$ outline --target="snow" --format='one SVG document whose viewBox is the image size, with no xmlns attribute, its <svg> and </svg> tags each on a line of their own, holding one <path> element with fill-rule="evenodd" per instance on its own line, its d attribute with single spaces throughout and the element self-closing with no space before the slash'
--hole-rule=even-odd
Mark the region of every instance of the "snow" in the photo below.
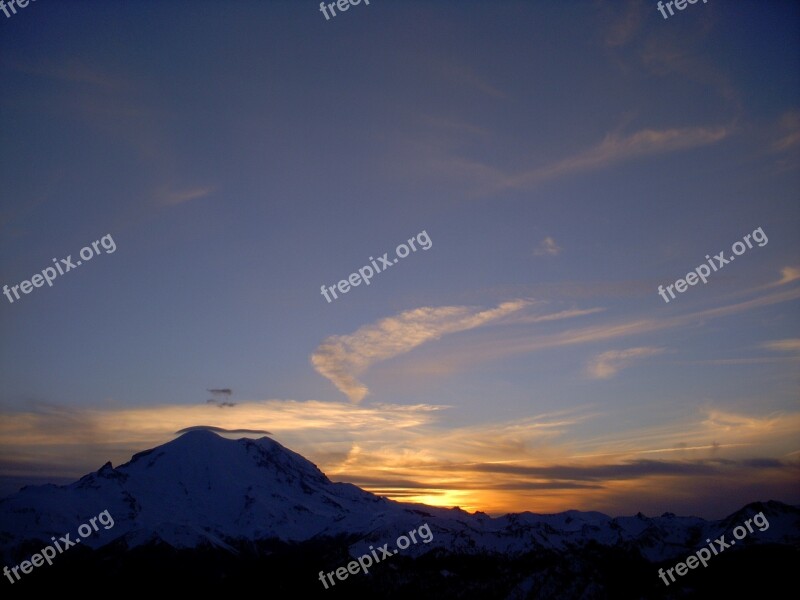
<svg viewBox="0 0 800 600">
<path fill-rule="evenodd" d="M 438 548 L 469 553 L 495 552 L 512 555 L 542 548 L 567 551 L 592 541 L 605 545 L 621 544 L 636 547 L 651 562 L 685 556 L 686 549 L 701 545 L 706 537 L 732 536 L 731 529 L 762 510 L 769 520 L 769 529 L 748 534 L 748 543 L 798 543 L 797 509 L 776 502 L 751 505 L 719 522 L 667 514 L 652 519 L 641 515 L 614 518 L 597 512 L 568 511 L 556 514 L 516 513 L 492 519 L 484 514 L 390 501 L 347 483 L 332 483 L 313 463 L 269 438 L 231 440 L 205 430 L 194 430 L 154 449 L 136 454 L 128 463 L 115 468 L 109 463 L 68 486 L 30 486 L 0 501 L 0 540 L 6 550 L 30 539 L 50 543 L 51 536 L 76 535 L 79 526 L 107 509 L 115 521 L 113 528 L 102 528 L 81 541 L 94 549 L 121 539 L 129 548 L 158 541 L 182 549 L 208 544 L 233 551 L 232 541 L 276 538 L 286 541 L 303 541 L 318 537 L 346 534 L 359 538 L 349 549 L 354 557 L 368 552 L 368 546 L 393 545 L 398 537 L 428 522 L 434 537 L 430 543 L 413 543 L 401 553 L 412 557 Z"/>
</svg>

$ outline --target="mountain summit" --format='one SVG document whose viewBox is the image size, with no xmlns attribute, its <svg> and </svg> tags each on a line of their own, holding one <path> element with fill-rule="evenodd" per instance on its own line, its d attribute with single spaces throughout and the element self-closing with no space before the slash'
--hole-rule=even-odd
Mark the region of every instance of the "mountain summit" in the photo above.
<svg viewBox="0 0 800 600">
<path fill-rule="evenodd" d="M 398 505 L 346 483 L 332 483 L 313 463 L 270 438 L 229 440 L 209 431 L 198 430 L 186 433 L 172 441 L 133 456 L 129 462 L 116 468 L 107 463 L 100 469 L 67 486 L 31 486 L 0 502 L 0 533 L 5 539 L 25 537 L 44 540 L 73 528 L 106 508 L 115 519 L 113 538 L 124 537 L 129 545 L 134 546 L 157 538 L 175 547 L 191 547 L 206 542 L 218 544 L 224 539 L 277 539 L 295 541 L 371 529 L 376 519 L 388 512 L 403 512 Z M 87 544 L 97 546 L 109 542 L 107 536 L 96 535 L 86 539 Z"/>
</svg>

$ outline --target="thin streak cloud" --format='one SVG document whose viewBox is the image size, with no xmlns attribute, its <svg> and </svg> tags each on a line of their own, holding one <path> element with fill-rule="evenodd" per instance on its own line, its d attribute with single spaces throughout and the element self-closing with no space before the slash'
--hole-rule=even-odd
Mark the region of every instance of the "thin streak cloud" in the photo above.
<svg viewBox="0 0 800 600">
<path fill-rule="evenodd" d="M 532 169 L 506 178 L 501 187 L 508 188 L 519 188 L 539 183 L 543 181 L 581 172 L 605 168 L 632 159 L 682 150 L 716 143 L 726 138 L 730 134 L 725 127 L 716 128 L 687 128 L 660 130 L 644 129 L 626 136 L 615 133 L 609 134 L 597 145 L 576 155 L 542 167 Z"/>
<path fill-rule="evenodd" d="M 634 336 L 683 327 L 701 325 L 708 320 L 722 318 L 800 298 L 800 287 L 789 288 L 761 295 L 752 299 L 687 314 L 661 318 L 636 318 L 628 321 L 604 323 L 575 329 L 568 329 L 558 333 L 543 335 L 514 333 L 498 335 L 487 339 L 475 341 L 467 348 L 453 348 L 439 361 L 451 371 L 471 365 L 550 348 L 594 343 L 624 337 Z"/>
<path fill-rule="evenodd" d="M 604 352 L 594 357 L 587 366 L 587 370 L 590 376 L 597 379 L 608 379 L 615 376 L 619 371 L 630 366 L 634 361 L 660 354 L 664 352 L 664 348 L 648 347 L 636 347 L 620 351 L 614 350 Z"/>
<path fill-rule="evenodd" d="M 800 352 L 800 338 L 788 338 L 790 339 L 773 340 L 775 341 L 766 342 L 761 346 L 767 349 L 782 352 Z"/>
<path fill-rule="evenodd" d="M 361 402 L 368 393 L 368 387 L 358 379 L 371 365 L 404 354 L 429 341 L 435 340 L 445 335 L 484 326 L 519 312 L 530 305 L 530 301 L 516 300 L 502 303 L 493 309 L 478 311 L 465 306 L 425 307 L 413 309 L 360 328 L 352 334 L 327 337 L 312 355 L 310 360 L 317 372 L 328 379 L 353 402 Z"/>
</svg>

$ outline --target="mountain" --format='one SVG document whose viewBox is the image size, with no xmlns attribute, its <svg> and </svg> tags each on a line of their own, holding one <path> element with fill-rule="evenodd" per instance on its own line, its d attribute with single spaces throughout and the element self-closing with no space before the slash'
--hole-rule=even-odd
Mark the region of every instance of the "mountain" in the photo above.
<svg viewBox="0 0 800 600">
<path fill-rule="evenodd" d="M 192 547 L 204 542 L 218 545 L 223 539 L 259 539 L 306 540 L 318 535 L 331 535 L 367 529 L 384 513 L 398 510 L 394 504 L 349 484 L 331 482 L 314 464 L 269 438 L 230 440 L 208 431 L 191 431 L 164 445 L 135 455 L 129 462 L 114 469 L 109 463 L 71 485 L 30 487 L 0 502 L 0 536 L 10 535 L 14 538 L 24 535 L 47 541 L 51 536 L 71 529 L 106 508 L 114 518 L 113 538 L 123 537 L 129 548 L 158 539 L 176 547 Z M 109 542 L 109 536 L 92 536 L 85 541 L 95 548 Z"/>
<path fill-rule="evenodd" d="M 779 548 L 782 560 L 800 548 L 800 509 L 777 502 L 754 503 L 719 521 L 667 514 L 657 517 L 636 516 L 615 518 L 596 512 L 570 511 L 548 515 L 525 512 L 492 518 L 484 514 L 391 501 L 346 483 L 332 483 L 314 464 L 269 438 L 229 440 L 209 431 L 196 430 L 158 447 L 134 455 L 130 461 L 114 469 L 110 463 L 68 486 L 30 486 L 0 501 L 0 546 L 5 565 L 16 565 L 69 531 L 80 540 L 79 551 L 70 550 L 69 565 L 101 561 L 115 565 L 117 574 L 127 573 L 131 564 L 186 564 L 191 577 L 207 576 L 218 582 L 243 569 L 283 560 L 290 555 L 302 555 L 304 563 L 282 568 L 301 570 L 304 584 L 319 592 L 324 589 L 315 572 L 334 570 L 388 542 L 392 548 L 400 535 L 415 532 L 420 537 L 391 560 L 377 576 L 362 576 L 347 588 L 352 592 L 406 567 L 405 585 L 413 585 L 415 570 L 429 563 L 436 566 L 426 577 L 451 581 L 459 566 L 448 562 L 502 565 L 503 597 L 521 597 L 548 597 L 542 587 L 562 578 L 582 596 L 596 587 L 596 598 L 609 591 L 610 580 L 597 587 L 590 576 L 583 584 L 579 573 L 617 556 L 617 565 L 632 563 L 659 589 L 655 565 L 673 566 L 721 535 L 731 538 L 733 529 L 759 513 L 761 527 L 747 533 L 737 549 Z M 16 581 L 14 585 L 66 576 L 67 554 L 59 554 L 58 562 Z M 563 597 L 564 588 L 555 586 L 551 597 Z M 734 551 L 714 561 L 727 564 Z M 480 580 L 464 589 L 482 589 Z M 207 562 L 216 566 L 199 570 Z M 478 573 L 466 570 L 472 580 Z M 346 582 L 337 580 L 340 591 Z M 88 527 L 95 517 L 95 530 Z"/>
</svg>

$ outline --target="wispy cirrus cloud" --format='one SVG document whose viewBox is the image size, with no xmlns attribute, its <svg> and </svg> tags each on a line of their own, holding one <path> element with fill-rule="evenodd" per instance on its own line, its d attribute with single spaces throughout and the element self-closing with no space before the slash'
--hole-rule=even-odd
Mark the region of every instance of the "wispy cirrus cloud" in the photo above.
<svg viewBox="0 0 800 600">
<path fill-rule="evenodd" d="M 783 285 L 790 282 L 800 279 L 800 268 L 794 267 L 788 266 L 790 267 L 784 267 L 781 271 L 782 276 L 780 280 L 773 285 Z"/>
<path fill-rule="evenodd" d="M 624 6 L 620 3 L 597 4 L 597 8 L 601 10 L 601 14 L 605 23 L 605 45 L 612 48 L 625 46 L 636 36 L 641 29 L 644 18 L 644 11 L 642 3 L 629 0 Z"/>
<path fill-rule="evenodd" d="M 451 373 L 468 368 L 473 365 L 501 359 L 510 356 L 553 348 L 594 343 L 692 326 L 701 326 L 710 320 L 728 317 L 800 298 L 800 287 L 786 284 L 795 280 L 785 276 L 779 281 L 751 289 L 747 293 L 761 293 L 754 298 L 694 312 L 672 316 L 658 317 L 641 316 L 623 320 L 607 321 L 579 328 L 572 328 L 554 333 L 542 333 L 535 331 L 508 330 L 487 332 L 479 339 L 473 340 L 468 347 L 451 347 L 446 354 L 436 360 L 436 366 L 442 373 Z M 527 323 L 555 319 L 559 313 L 565 317 L 599 312 L 604 309 L 594 308 L 587 311 L 564 311 L 550 315 L 521 315 L 513 320 L 515 324 Z M 412 371 L 419 369 L 412 363 L 403 366 Z"/>
<path fill-rule="evenodd" d="M 176 205 L 207 196 L 214 191 L 214 187 L 205 186 L 181 189 L 170 189 L 164 188 L 157 192 L 159 202 L 166 205 Z"/>
<path fill-rule="evenodd" d="M 26 102 L 39 105 L 43 111 L 54 112 L 60 117 L 65 113 L 79 117 L 92 129 L 112 137 L 115 143 L 123 142 L 147 168 L 157 182 L 151 192 L 156 203 L 162 205 L 178 205 L 210 194 L 216 189 L 206 185 L 193 185 L 193 176 L 183 177 L 189 185 L 175 184 L 175 174 L 185 171 L 175 141 L 165 133 L 168 129 L 163 126 L 164 113 L 158 101 L 158 93 L 150 81 L 131 75 L 119 74 L 93 63 L 75 59 L 59 59 L 36 64 L 19 61 L 3 60 L 0 64 L 20 73 L 49 81 L 53 87 L 44 89 L 58 90 L 57 102 L 43 92 L 32 93 Z M 124 221 L 129 222 L 132 216 L 124 215 Z M 149 208 L 138 209 L 150 212 Z"/>
<path fill-rule="evenodd" d="M 779 123 L 779 127 L 778 138 L 772 144 L 772 150 L 778 152 L 785 152 L 796 148 L 800 143 L 800 111 L 789 111 L 782 116 Z"/>
<path fill-rule="evenodd" d="M 614 376 L 621 370 L 628 367 L 634 362 L 638 360 L 663 353 L 665 349 L 654 347 L 636 347 L 623 350 L 612 350 L 601 353 L 593 358 L 589 363 L 587 367 L 587 371 L 591 377 L 599 379 L 608 379 Z"/>
<path fill-rule="evenodd" d="M 546 236 L 534 251 L 534 256 L 557 256 L 561 251 L 561 249 L 552 237 Z"/>
<path fill-rule="evenodd" d="M 507 97 L 506 93 L 488 81 L 485 77 L 480 74 L 470 65 L 466 63 L 460 63 L 454 62 L 448 59 L 429 59 L 426 62 L 427 67 L 441 79 L 456 86 L 466 88 L 474 92 L 476 91 L 495 99 L 503 99 Z"/>
<path fill-rule="evenodd" d="M 695 127 L 694 128 L 652 129 L 644 129 L 628 135 L 610 133 L 598 144 L 578 154 L 544 166 L 533 168 L 507 177 L 499 184 L 505 188 L 519 188 L 539 183 L 546 180 L 586 171 L 596 170 L 638 158 L 672 152 L 716 143 L 722 140 L 731 133 L 724 127 L 709 128 Z"/>
<path fill-rule="evenodd" d="M 763 343 L 761 347 L 771 350 L 783 352 L 800 352 L 800 338 L 786 338 L 788 339 L 775 340 Z"/>
<path fill-rule="evenodd" d="M 74 59 L 68 59 L 60 61 L 30 62 L 7 60 L 0 62 L 4 66 L 18 72 L 38 77 L 60 81 L 65 83 L 86 85 L 97 90 L 108 91 L 119 91 L 129 93 L 134 87 L 133 82 L 120 76 Z"/>
<path fill-rule="evenodd" d="M 532 303 L 526 300 L 516 300 L 502 303 L 495 308 L 480 311 L 464 306 L 424 307 L 406 311 L 396 316 L 383 319 L 375 323 L 361 327 L 352 334 L 327 337 L 310 357 L 314 368 L 354 402 L 360 402 L 368 393 L 368 387 L 357 378 L 372 364 L 406 353 L 423 344 L 448 334 L 472 329 L 492 323 L 519 312 Z"/>
<path fill-rule="evenodd" d="M 526 316 L 521 316 L 514 319 L 514 323 L 520 324 L 546 322 L 578 317 L 605 311 L 607 309 L 600 307 L 586 309 L 571 309 L 545 314 L 538 314 Z"/>
<path fill-rule="evenodd" d="M 729 137 L 733 131 L 732 127 L 720 126 L 716 127 L 693 127 L 662 129 L 647 128 L 626 134 L 618 132 L 610 132 L 599 142 L 572 155 L 550 163 L 521 169 L 515 171 L 465 156 L 451 147 L 442 148 L 440 144 L 422 145 L 427 153 L 426 163 L 433 166 L 439 171 L 461 180 L 467 180 L 479 188 L 479 194 L 494 193 L 510 189 L 523 189 L 532 187 L 547 181 L 586 172 L 600 170 L 642 158 L 661 155 L 715 144 Z"/>
</svg>

